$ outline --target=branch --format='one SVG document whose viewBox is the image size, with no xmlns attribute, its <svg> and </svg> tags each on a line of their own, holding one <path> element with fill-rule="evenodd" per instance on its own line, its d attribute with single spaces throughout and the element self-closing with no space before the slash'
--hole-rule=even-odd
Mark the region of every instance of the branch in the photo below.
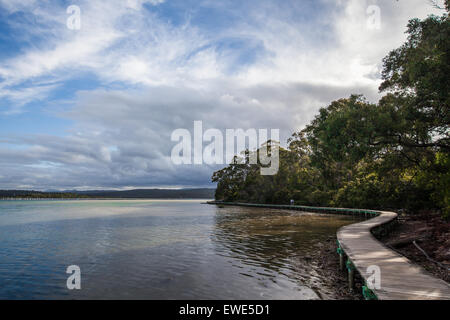
<svg viewBox="0 0 450 320">
<path fill-rule="evenodd" d="M 436 0 L 428 0 L 428 1 L 432 7 L 433 7 L 440 10 L 445 10 L 445 7 L 440 7 L 442 6 L 438 5 Z"/>
<path fill-rule="evenodd" d="M 445 269 L 450 270 L 450 268 L 436 261 L 429 257 L 429 255 L 421 248 L 419 246 L 414 239 L 413 243 L 415 247 L 423 253 L 428 260 L 432 262 Z"/>
</svg>

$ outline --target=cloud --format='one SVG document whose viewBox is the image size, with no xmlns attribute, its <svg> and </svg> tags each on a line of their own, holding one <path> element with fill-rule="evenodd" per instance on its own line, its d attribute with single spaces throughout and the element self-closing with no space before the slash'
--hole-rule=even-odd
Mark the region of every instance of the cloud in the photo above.
<svg viewBox="0 0 450 320">
<path fill-rule="evenodd" d="M 0 91 L 0 99 L 4 99 L 9 100 L 14 102 L 6 111 L 2 112 L 5 115 L 21 113 L 23 106 L 30 102 L 43 99 L 47 96 L 50 91 L 54 90 L 58 86 L 55 84 L 43 84 L 45 85 L 33 86 L 34 87 L 17 88 L 13 90 L 7 89 L 6 88 Z"/>
<path fill-rule="evenodd" d="M 5 181 L 14 181 L 14 184 L 30 185 L 31 176 L 37 180 L 35 187 L 44 185 L 48 188 L 97 188 L 101 187 L 114 188 L 127 186 L 144 187 L 208 186 L 212 172 L 219 169 L 220 165 L 175 166 L 170 159 L 171 150 L 177 144 L 170 140 L 171 133 L 177 128 L 185 128 L 192 132 L 194 120 L 201 120 L 205 129 L 218 128 L 224 133 L 227 128 L 280 129 L 282 142 L 286 140 L 292 132 L 308 122 L 316 111 L 311 105 L 325 105 L 332 98 L 350 95 L 351 90 L 332 86 L 326 87 L 299 83 L 288 86 L 254 86 L 245 88 L 221 81 L 208 91 L 182 87 L 158 87 L 144 91 L 109 91 L 103 90 L 79 92 L 77 106 L 63 115 L 77 123 L 66 137 L 43 135 L 28 137 L 17 137 L 7 143 L 25 146 L 17 150 L 2 149 L 0 143 L 0 162 L 6 173 Z M 24 167 L 28 168 L 19 179 L 16 170 Z M 13 170 L 6 170 L 11 164 Z M 19 157 L 19 162 L 12 162 Z"/>
<path fill-rule="evenodd" d="M 208 128 L 280 128 L 282 143 L 295 130 L 299 130 L 312 119 L 318 109 L 334 100 L 355 93 L 363 93 L 372 101 L 377 101 L 381 62 L 384 55 L 404 41 L 406 20 L 415 16 L 422 17 L 434 10 L 424 1 L 287 1 L 282 3 L 266 0 L 247 2 L 187 1 L 80 1 L 83 28 L 76 32 L 65 27 L 66 9 L 59 3 L 43 5 L 35 1 L 17 2 L 1 0 L 0 4 L 11 14 L 15 12 L 35 12 L 39 22 L 32 32 L 38 35 L 39 45 L 27 47 L 13 57 L 0 62 L 0 100 L 4 113 L 31 112 L 28 103 L 38 101 L 58 106 L 58 100 L 50 100 L 51 95 L 60 91 L 73 93 L 73 98 L 63 101 L 71 108 L 52 112 L 74 124 L 62 135 L 53 135 L 10 133 L 0 144 L 0 187 L 5 188 L 32 188 L 45 189 L 200 186 L 208 186 L 212 172 L 221 166 L 174 166 L 169 157 L 174 143 L 170 141 L 171 132 L 178 128 L 192 129 L 194 120 L 203 120 L 204 130 Z M 87 89 L 71 88 L 65 83 L 85 73 L 96 79 L 94 86 Z M 380 7 L 380 29 L 367 29 L 367 7 L 374 4 Z M 14 28 L 20 28 L 20 23 L 12 21 Z"/>
<path fill-rule="evenodd" d="M 136 15 L 138 19 L 143 20 L 142 7 L 144 3 L 158 4 L 164 2 L 155 0 L 151 1 L 138 0 L 125 2 L 121 1 L 110 1 L 106 2 L 94 1 L 80 1 L 82 26 L 80 30 L 71 30 L 66 27 L 66 21 L 69 16 L 66 12 L 66 7 L 56 2 L 44 3 L 41 8 L 41 3 L 34 1 L 28 1 L 20 3 L 2 0 L 1 4 L 11 13 L 20 11 L 26 16 L 32 16 L 34 19 L 25 19 L 25 25 L 21 25 L 14 19 L 11 23 L 16 28 L 21 28 L 38 35 L 36 42 L 40 44 L 38 47 L 32 46 L 24 52 L 17 55 L 0 63 L 0 89 L 10 91 L 9 100 L 15 103 L 19 94 L 14 94 L 13 91 L 24 92 L 23 86 L 28 86 L 28 92 L 35 92 L 38 97 L 49 91 L 39 90 L 39 86 L 32 85 L 34 82 L 50 79 L 54 81 L 61 81 L 71 77 L 75 77 L 84 70 L 90 71 L 105 77 L 109 76 L 105 70 L 110 70 L 112 61 L 116 62 L 117 53 L 124 54 L 123 50 L 111 50 L 105 60 L 105 50 L 109 49 L 132 34 L 137 33 L 138 29 L 123 31 L 124 23 L 120 20 L 128 17 L 131 21 Z"/>
</svg>

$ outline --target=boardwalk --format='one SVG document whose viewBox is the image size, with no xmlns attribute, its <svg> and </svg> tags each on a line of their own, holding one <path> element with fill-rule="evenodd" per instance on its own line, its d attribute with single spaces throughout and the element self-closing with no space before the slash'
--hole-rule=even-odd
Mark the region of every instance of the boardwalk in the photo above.
<svg viewBox="0 0 450 320">
<path fill-rule="evenodd" d="M 379 299 L 386 300 L 406 300 L 417 299 L 421 300 L 436 299 L 450 299 L 450 285 L 444 281 L 436 278 L 428 273 L 420 267 L 414 264 L 403 256 L 389 249 L 375 239 L 370 230 L 374 228 L 387 223 L 396 218 L 396 213 L 390 212 L 380 212 L 379 216 L 368 220 L 343 227 L 338 231 L 337 236 L 340 245 L 362 277 L 367 280 L 371 273 L 367 273 L 368 266 L 379 266 L 381 273 L 381 278 L 380 289 L 373 289 L 373 291 Z"/>
<path fill-rule="evenodd" d="M 329 213 L 371 215 L 373 218 L 343 227 L 336 234 L 341 248 L 366 283 L 370 282 L 369 277 L 373 274 L 367 272 L 369 267 L 374 266 L 380 267 L 380 288 L 372 290 L 378 299 L 383 300 L 430 300 L 441 299 L 450 300 L 450 285 L 426 272 L 423 268 L 414 264 L 403 256 L 387 248 L 372 235 L 372 231 L 388 224 L 397 218 L 397 214 L 392 212 L 338 208 L 309 207 L 301 206 L 249 204 L 243 203 L 231 203 L 210 201 L 210 204 L 264 207 Z"/>
</svg>

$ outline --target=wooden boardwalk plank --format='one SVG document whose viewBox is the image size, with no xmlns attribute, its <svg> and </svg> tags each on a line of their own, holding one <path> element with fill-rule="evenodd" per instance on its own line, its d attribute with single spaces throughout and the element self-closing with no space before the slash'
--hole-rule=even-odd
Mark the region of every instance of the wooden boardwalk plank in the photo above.
<svg viewBox="0 0 450 320">
<path fill-rule="evenodd" d="M 337 237 L 340 244 L 345 253 L 352 262 L 362 277 L 367 281 L 372 274 L 366 271 L 371 266 L 379 266 L 381 273 L 381 280 L 380 289 L 372 289 L 379 299 L 398 300 L 409 300 L 450 299 L 450 285 L 444 281 L 437 278 L 427 273 L 424 269 L 419 266 L 415 265 L 405 257 L 395 252 L 381 244 L 371 233 L 371 229 L 382 225 L 393 220 L 397 217 L 396 213 L 390 212 L 380 212 L 379 216 L 363 222 L 357 223 L 342 228 L 337 232 Z"/>
</svg>

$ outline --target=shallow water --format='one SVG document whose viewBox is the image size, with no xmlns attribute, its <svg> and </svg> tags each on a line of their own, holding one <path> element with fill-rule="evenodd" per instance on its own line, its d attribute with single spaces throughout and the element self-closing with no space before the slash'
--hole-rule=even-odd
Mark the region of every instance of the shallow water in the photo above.
<svg viewBox="0 0 450 320">
<path fill-rule="evenodd" d="M 203 204 L 197 200 L 83 200 L 79 201 L 0 201 L 0 299 L 316 299 L 326 294 L 320 290 L 323 280 L 320 270 L 311 259 L 305 258 L 315 251 L 318 244 L 334 234 L 341 226 L 354 222 L 354 218 L 343 216 L 313 214 L 286 210 L 240 207 L 219 207 Z M 66 268 L 70 265 L 78 265 L 81 270 L 81 290 L 68 290 Z"/>
</svg>

